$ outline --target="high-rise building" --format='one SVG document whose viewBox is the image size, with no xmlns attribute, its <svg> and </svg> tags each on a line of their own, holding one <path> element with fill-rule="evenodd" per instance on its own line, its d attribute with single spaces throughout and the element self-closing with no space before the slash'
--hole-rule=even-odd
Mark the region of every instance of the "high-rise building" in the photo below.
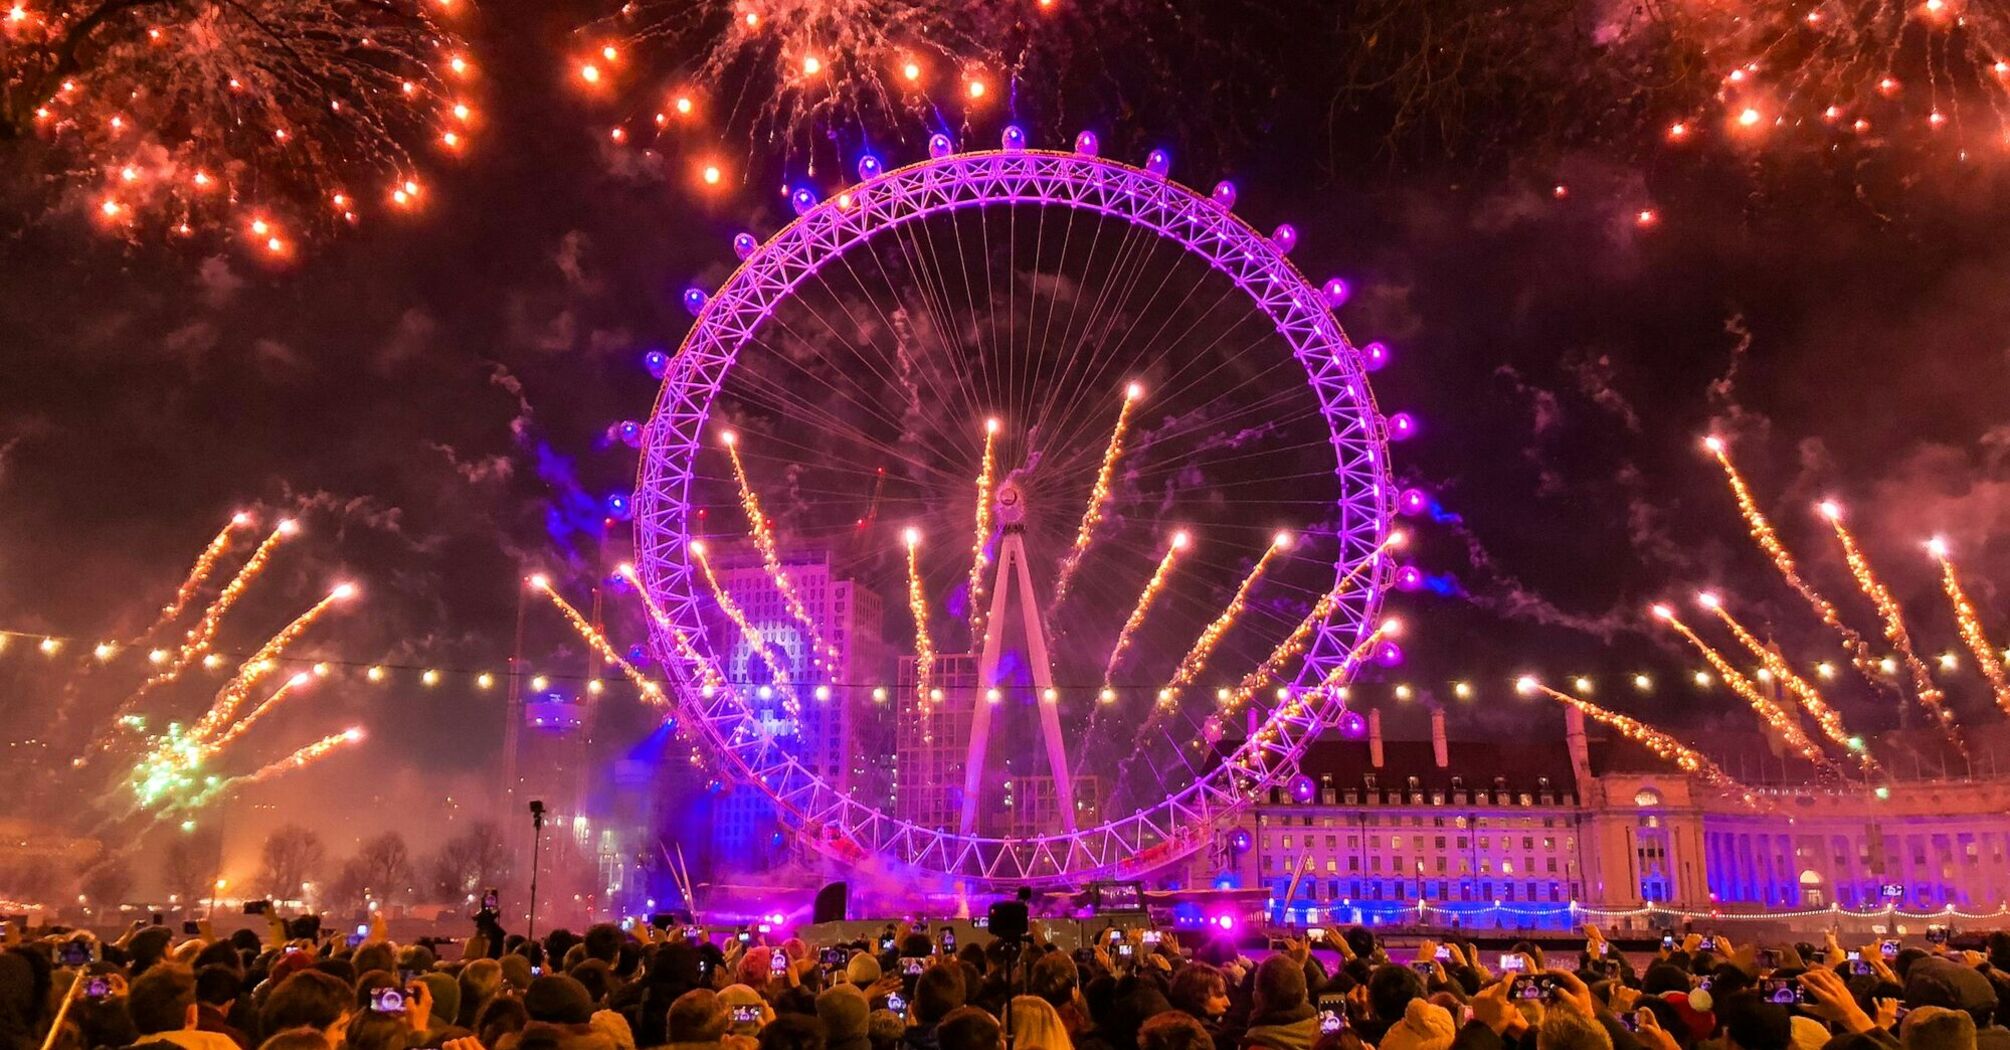
<svg viewBox="0 0 2010 1050">
<path fill-rule="evenodd" d="M 895 748 L 894 811 L 900 818 L 928 828 L 954 829 L 960 816 L 965 767 L 974 707 L 978 700 L 978 656 L 970 653 L 939 653 L 935 655 L 927 693 L 922 693 L 917 656 L 904 654 L 900 657 L 890 706 L 895 710 Z"/>
</svg>

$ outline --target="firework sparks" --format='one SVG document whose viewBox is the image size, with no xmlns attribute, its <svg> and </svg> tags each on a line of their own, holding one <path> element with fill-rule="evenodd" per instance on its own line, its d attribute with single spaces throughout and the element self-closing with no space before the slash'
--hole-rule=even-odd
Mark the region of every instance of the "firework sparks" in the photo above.
<svg viewBox="0 0 2010 1050">
<path fill-rule="evenodd" d="M 298 524 L 286 518 L 260 544 L 218 596 L 205 610 L 195 626 L 188 631 L 187 642 L 169 665 L 156 679 L 170 681 L 191 662 L 208 651 L 225 616 L 249 586 L 265 569 L 277 548 L 282 542 L 298 532 Z"/>
<path fill-rule="evenodd" d="M 773 529 L 763 512 L 757 496 L 749 481 L 737 447 L 737 436 L 729 431 L 722 438 L 738 487 L 741 504 L 764 569 L 780 595 L 787 612 L 808 634 L 819 663 L 834 670 L 840 657 L 835 647 L 826 640 L 815 618 L 811 616 L 792 580 L 783 567 Z"/>
<path fill-rule="evenodd" d="M 1091 492 L 1072 545 L 1061 561 L 1057 573 L 1053 596 L 1048 609 L 1049 618 L 1064 604 L 1082 559 L 1093 542 L 1096 530 L 1104 521 L 1111 496 L 1111 483 L 1134 407 L 1143 395 L 1142 387 L 1135 382 L 1127 387 L 1117 420 L 1111 431 Z"/>
<path fill-rule="evenodd" d="M 1144 588 L 1142 589 L 1130 614 L 1120 630 L 1110 652 L 1103 681 L 1103 690 L 1107 693 L 1111 688 L 1115 673 L 1130 645 L 1136 632 L 1141 628 L 1149 612 L 1166 585 L 1181 553 L 1189 543 L 1188 533 L 1181 531 L 1173 534 L 1165 552 Z"/>
<path fill-rule="evenodd" d="M 87 198 L 100 227 L 122 236 L 198 236 L 235 241 L 261 259 L 285 259 L 300 235 L 350 225 L 368 210 L 357 195 L 402 192 L 410 205 L 419 150 L 461 150 L 477 126 L 461 89 L 472 72 L 456 30 L 437 14 L 458 6 L 436 0 L 259 0 L 182 9 L 147 3 L 99 3 L 92 0 L 23 0 L 0 30 L 0 139 L 40 140 L 71 199 Z"/>
<path fill-rule="evenodd" d="M 255 707 L 242 719 L 234 723 L 217 736 L 209 748 L 212 753 L 219 752 L 249 729 L 265 714 L 275 708 L 295 692 L 313 681 L 314 676 L 305 671 L 293 675 Z"/>
<path fill-rule="evenodd" d="M 542 575 L 534 575 L 527 580 L 530 586 L 544 594 L 582 638 L 605 660 L 616 667 L 634 684 L 645 699 L 658 706 L 669 706 L 670 701 L 660 686 L 645 675 L 617 651 L 601 630 L 597 628 L 557 592 L 548 578 Z M 632 571 L 632 567 L 624 566 L 624 576 Z"/>
<path fill-rule="evenodd" d="M 1309 704 L 1323 704 L 1336 700 L 1344 702 L 1347 698 L 1346 682 L 1363 661 L 1386 639 L 1401 634 L 1401 622 L 1393 618 L 1386 618 L 1358 642 L 1313 688 L 1292 695 L 1273 708 L 1254 737 L 1268 743 L 1278 737 L 1283 719 L 1302 714 Z"/>
<path fill-rule="evenodd" d="M 918 529 L 908 528 L 904 534 L 906 554 L 908 603 L 915 630 L 915 649 L 918 709 L 926 714 L 932 706 L 932 684 L 935 656 L 933 644 L 929 631 L 929 611 L 920 571 L 918 550 L 921 538 Z"/>
<path fill-rule="evenodd" d="M 208 740 L 233 719 L 252 688 L 276 667 L 279 657 L 330 608 L 353 598 L 359 592 L 353 584 L 344 583 L 333 588 L 328 595 L 300 615 L 265 642 L 239 669 L 237 674 L 218 694 L 211 707 L 197 723 L 194 732 L 197 739 Z"/>
<path fill-rule="evenodd" d="M 1872 601 L 1880 616 L 1886 637 L 1908 670 L 1917 700 L 1952 743 L 1965 753 L 1966 749 L 1951 711 L 1945 705 L 1945 695 L 1933 681 L 1930 672 L 1915 650 L 1900 607 L 1895 598 L 1876 575 L 1853 535 L 1844 523 L 1842 507 L 1833 501 L 1826 501 L 1818 505 L 1818 511 L 1830 524 L 1842 548 L 1849 568 L 1864 595 Z"/>
<path fill-rule="evenodd" d="M 971 636 L 976 639 L 984 634 L 987 611 L 985 603 L 985 582 L 989 561 L 989 546 L 993 525 L 992 492 L 995 480 L 995 439 L 1001 425 L 996 418 L 986 421 L 981 468 L 976 483 L 975 535 L 972 552 L 972 564 L 968 584 Z"/>
<path fill-rule="evenodd" d="M 1737 798 L 1748 807 L 1759 808 L 1764 804 L 1756 792 L 1738 782 L 1705 755 L 1663 732 L 1629 717 L 1606 709 L 1574 696 L 1548 687 L 1532 677 L 1525 676 L 1516 682 L 1516 690 L 1525 695 L 1542 693 L 1617 731 L 1623 736 L 1706 783 Z"/>
<path fill-rule="evenodd" d="M 1658 605 L 1653 607 L 1653 614 L 1682 635 L 1712 666 L 1728 687 L 1746 701 L 1765 724 L 1778 734 L 1790 749 L 1818 768 L 1831 768 L 1831 762 L 1821 748 L 1808 737 L 1795 718 L 1764 694 L 1741 672 L 1676 616 L 1670 606 Z"/>
<path fill-rule="evenodd" d="M 1214 621 L 1205 628 L 1181 660 L 1167 686 L 1159 691 L 1156 708 L 1160 710 L 1175 707 L 1182 691 L 1200 676 L 1214 650 L 1237 621 L 1246 607 L 1249 594 L 1275 557 L 1291 547 L 1291 536 L 1279 532 L 1240 584 L 1231 599 Z"/>
<path fill-rule="evenodd" d="M 208 788 L 189 803 L 187 808 L 198 808 L 229 792 L 273 779 L 309 766 L 341 748 L 358 743 L 366 737 L 361 727 L 351 727 L 343 731 L 328 735 L 250 773 L 228 778 Z"/>
<path fill-rule="evenodd" d="M 1799 703 L 1802 708 L 1814 719 L 1824 736 L 1856 757 L 1867 776 L 1879 773 L 1878 763 L 1861 740 L 1849 734 L 1839 713 L 1826 703 L 1819 693 L 1776 649 L 1763 643 L 1727 610 L 1718 595 L 1707 593 L 1698 596 L 1698 603 L 1715 614 L 1750 653 L 1761 661 L 1763 665 Z"/>
<path fill-rule="evenodd" d="M 241 513 L 235 515 L 213 539 L 199 556 L 173 598 L 163 609 L 156 621 L 141 637 L 151 635 L 179 618 L 212 572 L 220 559 L 226 553 L 237 530 L 250 524 L 252 520 L 249 514 Z"/>
<path fill-rule="evenodd" d="M 1839 635 L 1852 665 L 1864 679 L 1879 689 L 1888 688 L 1888 684 L 1879 674 L 1869 644 L 1859 632 L 1843 622 L 1836 607 L 1801 576 L 1794 558 L 1779 538 L 1770 521 L 1759 508 L 1747 482 L 1729 457 L 1727 442 L 1713 435 L 1705 439 L 1704 444 L 1720 464 L 1754 541 L 1771 560 L 1783 579 L 1807 602 L 1824 624 Z"/>
<path fill-rule="evenodd" d="M 672 644 L 680 654 L 693 664 L 699 666 L 706 685 L 717 687 L 725 684 L 725 678 L 712 661 L 701 656 L 684 631 L 674 623 L 646 587 L 642 586 L 635 567 L 629 563 L 622 563 L 616 571 L 631 584 L 652 620 L 671 637 Z"/>
<path fill-rule="evenodd" d="M 735 625 L 753 653 L 761 660 L 775 689 L 782 697 L 785 711 L 791 722 L 799 717 L 800 705 L 785 662 L 777 658 L 761 633 L 719 580 L 707 556 L 707 546 L 701 541 L 693 540 L 687 548 L 705 579 L 721 612 Z"/>
<path fill-rule="evenodd" d="M 2010 679 L 1998 650 L 1991 645 L 1981 625 L 1977 611 L 1961 583 L 1946 542 L 1937 537 L 1927 543 L 1927 549 L 1939 564 L 1942 571 L 1942 584 L 1951 604 L 1961 636 L 1975 658 L 1978 668 L 1989 683 L 1999 707 L 2010 714 Z"/>
</svg>

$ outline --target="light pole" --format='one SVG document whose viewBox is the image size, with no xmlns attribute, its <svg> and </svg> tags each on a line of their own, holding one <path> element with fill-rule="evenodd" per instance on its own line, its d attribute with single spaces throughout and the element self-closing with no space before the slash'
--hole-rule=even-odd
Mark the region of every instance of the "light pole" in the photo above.
<svg viewBox="0 0 2010 1050">
<path fill-rule="evenodd" d="M 533 823 L 533 860 L 532 873 L 529 891 L 529 910 L 526 939 L 535 942 L 535 919 L 541 848 L 541 833 L 544 822 L 545 807 L 541 800 L 533 800 L 528 804 Z"/>
</svg>

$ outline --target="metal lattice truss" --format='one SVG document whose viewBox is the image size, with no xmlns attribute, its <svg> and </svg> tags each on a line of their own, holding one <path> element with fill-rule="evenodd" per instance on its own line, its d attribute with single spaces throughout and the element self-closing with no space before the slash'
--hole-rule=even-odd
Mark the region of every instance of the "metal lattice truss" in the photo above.
<svg viewBox="0 0 2010 1050">
<path fill-rule="evenodd" d="M 669 367 L 647 430 L 635 504 L 639 574 L 664 615 L 652 625 L 652 645 L 671 673 L 679 711 L 720 753 L 734 773 L 766 791 L 807 841 L 841 862 L 872 860 L 996 887 L 1137 875 L 1174 861 L 1207 844 L 1211 831 L 1295 771 L 1306 746 L 1336 722 L 1344 709 L 1343 693 L 1374 627 L 1389 565 L 1375 554 L 1390 528 L 1393 498 L 1383 423 L 1368 388 L 1361 356 L 1347 340 L 1323 298 L 1272 242 L 1216 202 L 1153 172 L 1089 155 L 1008 149 L 943 156 L 881 174 L 813 207 L 753 252 L 708 302 Z M 1342 598 L 1307 648 L 1292 697 L 1271 707 L 1262 728 L 1177 792 L 1135 812 L 1069 833 L 1016 838 L 965 835 L 904 821 L 842 793 L 806 768 L 740 690 L 720 676 L 688 547 L 693 476 L 710 408 L 739 352 L 799 286 L 849 251 L 931 215 L 998 203 L 1074 209 L 1120 219 L 1176 243 L 1226 276 L 1268 317 L 1302 366 L 1328 426 L 1339 490 L 1332 519 L 1339 544 L 1335 573 L 1368 560 L 1374 565 Z"/>
</svg>

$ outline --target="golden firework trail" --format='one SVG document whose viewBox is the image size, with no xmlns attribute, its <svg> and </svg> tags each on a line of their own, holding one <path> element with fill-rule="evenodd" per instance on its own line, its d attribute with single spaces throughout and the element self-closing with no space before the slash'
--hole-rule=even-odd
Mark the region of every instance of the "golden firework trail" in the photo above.
<svg viewBox="0 0 2010 1050">
<path fill-rule="evenodd" d="M 1941 567 L 1943 587 L 1950 601 L 1961 636 L 1975 658 L 1979 669 L 1990 686 L 2000 708 L 2010 714 L 2010 680 L 1999 652 L 1990 643 L 1982 627 L 1976 609 L 1962 585 L 1945 541 L 1936 537 L 1926 545 Z"/>
<path fill-rule="evenodd" d="M 1749 808 L 1764 808 L 1764 802 L 1755 791 L 1737 781 L 1706 756 L 1669 735 L 1631 718 L 1546 686 L 1529 676 L 1517 681 L 1517 690 L 1524 693 L 1540 692 L 1619 732 L 1623 736 L 1706 783 L 1736 797 Z"/>
<path fill-rule="evenodd" d="M 702 541 L 692 540 L 687 547 L 693 559 L 698 565 L 720 610 L 737 628 L 753 653 L 759 658 L 767 669 L 770 681 L 782 697 L 785 712 L 792 721 L 799 717 L 800 705 L 787 666 L 777 659 L 761 633 L 718 579 L 707 557 L 707 547 Z"/>
<path fill-rule="evenodd" d="M 1294 717 L 1303 713 L 1308 704 L 1324 704 L 1335 698 L 1344 701 L 1347 697 L 1346 680 L 1385 638 L 1400 634 L 1402 625 L 1395 618 L 1385 618 L 1374 630 L 1360 640 L 1313 688 L 1296 693 L 1274 707 L 1254 736 L 1261 741 L 1270 742 L 1277 738 L 1282 720 L 1288 716 Z"/>
<path fill-rule="evenodd" d="M 642 584 L 635 568 L 631 563 L 622 563 L 616 571 L 630 583 L 652 620 L 671 636 L 671 641 L 681 656 L 701 669 L 703 684 L 719 687 L 725 685 L 725 678 L 712 661 L 701 656 L 682 628 L 675 624 Z"/>
<path fill-rule="evenodd" d="M 976 480 L 977 496 L 975 514 L 975 534 L 968 588 L 969 602 L 969 623 L 972 638 L 983 636 L 988 611 L 984 600 L 986 572 L 989 565 L 989 541 L 993 526 L 992 493 L 995 481 L 995 438 L 1001 424 L 996 418 L 987 420 L 980 473 Z"/>
<path fill-rule="evenodd" d="M 826 641 L 818 624 L 805 605 L 794 583 L 783 567 L 773 530 L 750 483 L 737 448 L 737 435 L 729 431 L 722 438 L 738 487 L 741 505 L 748 522 L 751 534 L 767 575 L 776 588 L 790 617 L 803 627 L 821 663 L 834 671 L 839 658 L 836 648 Z"/>
<path fill-rule="evenodd" d="M 1889 689 L 1889 683 L 1878 674 L 1871 648 L 1862 634 L 1843 622 L 1836 607 L 1801 576 L 1796 563 L 1768 519 L 1759 508 L 1746 480 L 1729 457 L 1727 442 L 1713 435 L 1705 439 L 1704 444 L 1720 464 L 1755 543 L 1769 557 L 1784 580 L 1809 604 L 1824 624 L 1839 635 L 1851 664 L 1865 680 L 1880 689 Z"/>
<path fill-rule="evenodd" d="M 279 543 L 298 532 L 297 522 L 284 518 L 261 543 L 187 633 L 184 643 L 166 662 L 164 667 L 146 680 L 114 713 L 114 719 L 127 713 L 152 689 L 176 680 L 187 667 L 207 652 L 224 617 L 250 584 L 265 568 Z"/>
<path fill-rule="evenodd" d="M 1057 573 L 1053 598 L 1049 605 L 1048 616 L 1052 617 L 1068 596 L 1073 578 L 1078 570 L 1083 557 L 1092 544 L 1096 530 L 1104 520 L 1111 497 L 1111 484 L 1133 409 L 1144 393 L 1140 384 L 1133 383 L 1127 387 L 1116 423 L 1112 430 L 1089 498 L 1072 545 L 1061 561 Z"/>
<path fill-rule="evenodd" d="M 1934 682 L 1928 669 L 1915 651 L 1898 602 L 1874 572 L 1867 558 L 1843 521 L 1842 507 L 1832 501 L 1825 501 L 1816 508 L 1830 524 L 1843 550 L 1847 563 L 1863 594 L 1870 599 L 1880 615 L 1885 636 L 1907 669 L 1916 698 L 1950 742 L 1965 755 L 1966 747 L 1952 713 L 1945 705 L 1945 694 Z"/>
<path fill-rule="evenodd" d="M 917 529 L 909 528 L 905 533 L 908 603 L 915 630 L 915 644 L 917 703 L 918 709 L 925 715 L 931 711 L 935 653 L 928 627 L 929 612 L 919 566 L 918 551 L 920 535 Z"/>
<path fill-rule="evenodd" d="M 290 677 L 255 707 L 242 719 L 232 724 L 220 734 L 207 747 L 211 753 L 219 752 L 249 729 L 265 714 L 275 708 L 296 691 L 312 682 L 314 676 L 306 672 L 299 672 Z"/>
<path fill-rule="evenodd" d="M 1291 547 L 1291 536 L 1279 532 L 1240 584 L 1231 599 L 1214 621 L 1203 630 L 1187 653 L 1183 656 L 1167 686 L 1160 690 L 1156 706 L 1159 710 L 1175 707 L 1182 691 L 1200 676 L 1213 652 L 1247 607 L 1248 596 L 1275 556 Z"/>
<path fill-rule="evenodd" d="M 1731 689 L 1747 702 L 1762 721 L 1778 734 L 1790 749 L 1817 767 L 1832 768 L 1832 763 L 1824 751 L 1808 737 L 1795 718 L 1764 694 L 1741 672 L 1676 616 L 1670 606 L 1658 605 L 1653 608 L 1654 615 L 1668 624 L 1692 644 Z"/>
<path fill-rule="evenodd" d="M 199 556 L 173 598 L 164 608 L 155 622 L 141 637 L 149 636 L 178 619 L 207 580 L 222 556 L 228 551 L 235 531 L 252 523 L 251 515 L 238 512 L 216 535 Z"/>
<path fill-rule="evenodd" d="M 1189 543 L 1187 532 L 1179 531 L 1172 535 L 1167 549 L 1138 598 L 1128 618 L 1121 628 L 1108 657 L 1102 688 L 1106 691 L 1111 688 L 1115 673 L 1135 634 L 1141 627 L 1159 595 L 1164 589 L 1180 554 Z"/>
<path fill-rule="evenodd" d="M 276 668 L 279 656 L 330 608 L 355 596 L 358 588 L 345 582 L 333 588 L 328 595 L 304 612 L 273 636 L 240 666 L 237 675 L 220 690 L 210 709 L 197 721 L 192 734 L 198 740 L 208 740 L 229 723 L 248 696 L 250 689 Z"/>
<path fill-rule="evenodd" d="M 618 652 L 602 630 L 598 629 L 557 592 L 546 576 L 539 574 L 529 578 L 528 583 L 547 597 L 583 639 L 605 660 L 614 666 L 636 687 L 643 698 L 652 704 L 681 714 L 681 705 L 671 691 L 667 691 Z M 698 739 L 688 720 L 680 717 L 676 723 L 676 735 L 687 743 L 695 745 Z M 724 678 L 709 661 L 696 660 L 703 669 L 701 673 L 707 684 L 723 684 Z M 633 565 L 623 564 L 616 571 L 634 581 Z M 645 603 L 653 616 L 661 613 L 644 593 Z M 638 585 L 637 593 L 644 594 Z"/>
<path fill-rule="evenodd" d="M 220 792 L 259 783 L 306 767 L 340 748 L 362 741 L 366 735 L 360 727 L 352 727 L 341 732 L 324 737 L 250 773 L 230 778 L 212 790 Z"/>
<path fill-rule="evenodd" d="M 1801 676 L 1777 650 L 1764 644 L 1727 610 L 1718 596 L 1707 593 L 1698 596 L 1698 602 L 1717 616 L 1751 654 L 1792 694 L 1821 730 L 1824 736 L 1856 758 L 1867 775 L 1876 775 L 1881 769 L 1861 739 L 1850 735 L 1839 713 L 1826 703 L 1814 686 Z"/>
</svg>

